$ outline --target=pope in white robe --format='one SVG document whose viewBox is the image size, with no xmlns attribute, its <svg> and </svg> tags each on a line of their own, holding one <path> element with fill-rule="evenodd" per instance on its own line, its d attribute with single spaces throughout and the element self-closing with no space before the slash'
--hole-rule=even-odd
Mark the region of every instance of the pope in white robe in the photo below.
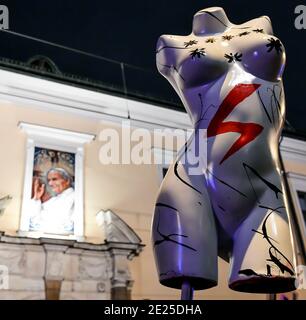
<svg viewBox="0 0 306 320">
<path fill-rule="evenodd" d="M 55 195 L 43 203 L 42 198 L 45 192 L 45 184 L 40 184 L 38 180 L 35 180 L 34 185 L 34 195 L 30 202 L 30 224 L 29 231 L 37 231 L 54 234 L 73 234 L 74 228 L 74 212 L 75 194 L 74 190 L 71 186 L 71 178 L 64 169 L 58 168 L 53 168 L 48 171 L 47 176 L 48 185 Z"/>
</svg>

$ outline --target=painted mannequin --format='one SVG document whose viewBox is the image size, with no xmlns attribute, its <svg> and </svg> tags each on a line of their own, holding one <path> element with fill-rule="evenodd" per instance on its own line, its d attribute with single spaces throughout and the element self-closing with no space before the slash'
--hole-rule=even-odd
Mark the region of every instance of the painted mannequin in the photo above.
<svg viewBox="0 0 306 320">
<path fill-rule="evenodd" d="M 285 62 L 285 53 L 282 43 L 273 35 L 270 18 L 263 16 L 236 26 L 230 22 L 222 8 L 214 7 L 199 11 L 194 17 L 192 34 L 185 36 L 161 35 L 157 45 L 157 66 L 159 71 L 172 85 L 182 100 L 196 130 L 192 138 L 207 139 L 207 165 L 201 168 L 202 174 L 190 175 L 188 163 L 181 163 L 182 155 L 195 152 L 189 141 L 169 170 L 162 184 L 156 205 L 152 226 L 152 239 L 157 267 L 161 284 L 180 289 L 186 280 L 196 289 L 205 289 L 217 285 L 217 255 L 229 261 L 231 265 L 229 287 L 236 291 L 261 293 L 290 291 L 295 289 L 294 258 L 292 241 L 285 204 L 285 196 L 281 180 L 278 153 L 278 143 L 284 120 L 285 104 L 281 77 Z M 207 137 L 201 134 L 199 129 L 206 129 Z"/>
</svg>

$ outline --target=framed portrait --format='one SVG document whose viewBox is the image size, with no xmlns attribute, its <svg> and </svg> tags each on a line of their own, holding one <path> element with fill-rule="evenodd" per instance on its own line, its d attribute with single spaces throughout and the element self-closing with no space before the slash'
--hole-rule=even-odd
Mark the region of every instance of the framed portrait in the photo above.
<svg viewBox="0 0 306 320">
<path fill-rule="evenodd" d="M 30 210 L 29 231 L 35 231 L 52 234 L 74 235 L 74 223 L 75 219 L 74 215 L 75 195 L 75 153 L 35 146 L 34 151 L 34 157 L 32 181 L 31 187 L 32 187 L 31 197 L 29 206 Z"/>
<path fill-rule="evenodd" d="M 83 198 L 83 158 L 84 151 L 83 144 L 92 140 L 95 136 L 63 130 L 22 123 L 19 125 L 27 134 L 27 146 L 25 170 L 24 189 L 19 234 L 32 237 L 43 237 L 62 238 L 82 240 L 84 235 Z"/>
</svg>

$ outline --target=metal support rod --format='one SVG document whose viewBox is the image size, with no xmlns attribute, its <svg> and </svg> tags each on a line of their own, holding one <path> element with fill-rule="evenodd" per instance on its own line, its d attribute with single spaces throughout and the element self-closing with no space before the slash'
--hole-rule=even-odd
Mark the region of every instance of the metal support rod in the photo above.
<svg viewBox="0 0 306 320">
<path fill-rule="evenodd" d="M 194 289 L 193 288 L 188 280 L 184 280 L 182 284 L 181 295 L 181 300 L 193 300 L 193 293 Z"/>
<path fill-rule="evenodd" d="M 279 148 L 278 148 L 281 171 L 284 184 L 285 192 L 285 196 L 287 200 L 289 212 L 289 221 L 291 216 L 292 227 L 296 241 L 297 249 L 298 249 L 298 253 L 297 253 L 300 260 L 300 263 L 304 264 L 306 263 L 305 258 L 305 250 L 303 241 L 303 237 L 300 230 L 298 220 L 296 216 L 295 208 L 291 193 L 292 192 L 290 188 L 286 171 L 281 152 L 280 147 L 282 140 L 283 140 L 283 136 L 282 136 L 279 144 Z"/>
</svg>

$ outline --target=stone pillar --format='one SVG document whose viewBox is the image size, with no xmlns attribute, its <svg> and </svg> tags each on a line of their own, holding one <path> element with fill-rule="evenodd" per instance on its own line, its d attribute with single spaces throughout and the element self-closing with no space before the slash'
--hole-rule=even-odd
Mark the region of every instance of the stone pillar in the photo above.
<svg viewBox="0 0 306 320">
<path fill-rule="evenodd" d="M 48 244 L 43 244 L 46 254 L 46 261 L 45 280 L 45 284 L 46 300 L 60 300 L 60 295 L 61 286 L 64 276 L 64 266 L 65 252 L 68 248 L 67 246 Z"/>
<path fill-rule="evenodd" d="M 45 279 L 45 286 L 46 300 L 59 300 L 60 298 L 61 282 L 63 281 L 59 280 L 49 280 Z"/>
<path fill-rule="evenodd" d="M 128 260 L 132 260 L 133 257 L 138 255 L 142 250 L 143 245 L 141 244 L 141 240 L 134 230 L 129 226 L 116 214 L 110 210 L 105 211 L 101 210 L 96 217 L 98 225 L 102 227 L 105 237 L 105 241 L 112 259 L 112 268 L 113 274 L 111 280 L 111 300 L 131 300 L 131 291 L 133 283 L 130 273 L 128 264 Z"/>
<path fill-rule="evenodd" d="M 130 273 L 128 265 L 128 261 L 127 257 L 129 252 L 125 249 L 111 248 L 110 253 L 112 258 L 113 270 L 113 275 L 111 279 L 111 300 L 131 300 L 131 291 L 133 283 Z"/>
</svg>

